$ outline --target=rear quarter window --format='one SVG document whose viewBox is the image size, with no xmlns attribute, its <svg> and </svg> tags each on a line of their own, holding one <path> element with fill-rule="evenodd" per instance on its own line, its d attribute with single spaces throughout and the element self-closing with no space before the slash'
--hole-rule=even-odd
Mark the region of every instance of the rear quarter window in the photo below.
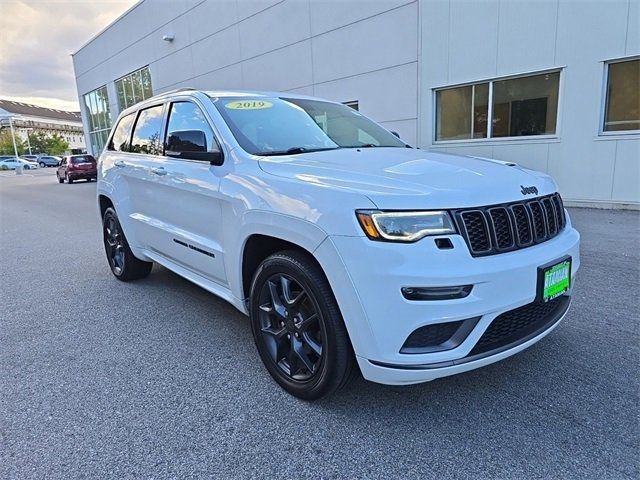
<svg viewBox="0 0 640 480">
<path fill-rule="evenodd" d="M 125 116 L 118 122 L 111 140 L 108 146 L 108 150 L 128 152 L 130 149 L 130 137 L 132 125 L 136 115 L 133 113 Z"/>
</svg>

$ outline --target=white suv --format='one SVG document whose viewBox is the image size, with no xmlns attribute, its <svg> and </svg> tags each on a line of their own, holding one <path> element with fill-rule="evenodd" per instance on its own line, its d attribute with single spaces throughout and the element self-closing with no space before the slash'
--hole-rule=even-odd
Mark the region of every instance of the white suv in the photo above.
<svg viewBox="0 0 640 480">
<path fill-rule="evenodd" d="M 98 198 L 107 256 L 113 275 L 124 281 L 146 277 L 154 261 L 226 300 L 249 316 L 256 347 L 270 375 L 291 394 L 311 400 L 329 393 L 346 383 L 357 364 L 365 379 L 386 384 L 412 384 L 463 372 L 501 360 L 534 344 L 556 327 L 568 310 L 574 277 L 579 265 L 579 234 L 572 226 L 551 177 L 507 162 L 430 152 L 410 147 L 395 135 L 347 106 L 310 97 L 280 93 L 197 91 L 186 89 L 159 95 L 122 112 L 98 163 Z"/>
</svg>

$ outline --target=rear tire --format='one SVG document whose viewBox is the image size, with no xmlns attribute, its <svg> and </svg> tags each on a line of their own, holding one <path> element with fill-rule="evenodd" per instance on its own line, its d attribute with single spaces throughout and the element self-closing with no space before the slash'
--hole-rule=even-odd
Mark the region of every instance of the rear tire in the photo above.
<svg viewBox="0 0 640 480">
<path fill-rule="evenodd" d="M 39 164 L 41 168 L 47 167 L 46 166 L 46 164 L 44 162 L 40 162 Z"/>
<path fill-rule="evenodd" d="M 66 179 L 68 184 L 72 184 L 74 180 L 71 179 L 68 175 L 67 173 L 66 175 Z"/>
<path fill-rule="evenodd" d="M 115 211 L 112 207 L 108 207 L 103 216 L 103 239 L 108 262 L 113 275 L 118 279 L 122 281 L 130 281 L 140 279 L 149 275 L 153 266 L 152 262 L 143 261 L 134 256 L 130 248 Z"/>
<path fill-rule="evenodd" d="M 289 250 L 270 255 L 258 268 L 253 279 L 250 296 L 250 314 L 252 331 L 259 354 L 269 373 L 280 386 L 292 395 L 307 400 L 314 400 L 333 393 L 347 384 L 353 375 L 355 363 L 352 347 L 338 306 L 330 286 L 322 270 L 310 255 L 294 250 Z"/>
</svg>

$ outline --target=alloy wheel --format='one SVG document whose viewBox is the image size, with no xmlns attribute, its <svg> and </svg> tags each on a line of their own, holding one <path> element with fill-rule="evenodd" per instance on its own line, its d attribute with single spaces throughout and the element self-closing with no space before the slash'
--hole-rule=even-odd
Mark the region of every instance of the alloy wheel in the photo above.
<svg viewBox="0 0 640 480">
<path fill-rule="evenodd" d="M 125 252 L 122 235 L 117 220 L 112 216 L 108 216 L 105 220 L 104 232 L 105 242 L 107 249 L 107 254 L 111 267 L 116 275 L 120 275 L 124 269 L 125 261 Z"/>
<path fill-rule="evenodd" d="M 320 317 L 318 305 L 306 289 L 292 277 L 279 273 L 271 276 L 262 286 L 259 299 L 260 332 L 271 358 L 278 368 L 289 378 L 296 381 L 306 381 L 312 378 L 319 368 L 323 359 L 323 346 L 326 342 L 326 332 Z"/>
</svg>

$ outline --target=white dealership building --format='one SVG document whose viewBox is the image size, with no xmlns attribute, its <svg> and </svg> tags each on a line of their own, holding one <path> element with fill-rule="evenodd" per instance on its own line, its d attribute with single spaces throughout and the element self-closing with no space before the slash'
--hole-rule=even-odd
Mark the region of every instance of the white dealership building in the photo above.
<svg viewBox="0 0 640 480">
<path fill-rule="evenodd" d="M 72 55 L 87 144 L 92 152 L 98 154 L 119 111 L 148 96 L 177 88 L 274 90 L 312 95 L 350 104 L 420 148 L 508 160 L 552 174 L 568 204 L 639 208 L 640 197 L 640 0 L 477 0 L 259 0 L 141 0 Z"/>
</svg>

